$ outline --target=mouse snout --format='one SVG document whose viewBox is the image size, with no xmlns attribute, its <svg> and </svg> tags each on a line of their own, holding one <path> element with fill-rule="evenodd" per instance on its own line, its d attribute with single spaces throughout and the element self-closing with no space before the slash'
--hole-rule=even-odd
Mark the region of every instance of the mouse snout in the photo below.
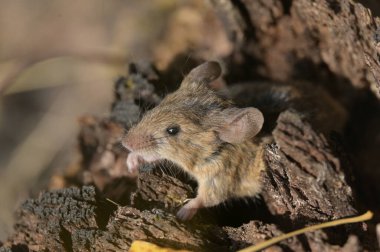
<svg viewBox="0 0 380 252">
<path fill-rule="evenodd" d="M 130 138 L 127 136 L 123 137 L 123 138 L 121 142 L 124 148 L 125 148 L 131 152 L 133 151 L 133 146 L 131 144 Z"/>
<path fill-rule="evenodd" d="M 143 149 L 147 147 L 152 143 L 153 139 L 151 136 L 143 135 L 141 134 L 129 133 L 123 138 L 122 143 L 122 145 L 131 152 L 136 151 Z"/>
</svg>

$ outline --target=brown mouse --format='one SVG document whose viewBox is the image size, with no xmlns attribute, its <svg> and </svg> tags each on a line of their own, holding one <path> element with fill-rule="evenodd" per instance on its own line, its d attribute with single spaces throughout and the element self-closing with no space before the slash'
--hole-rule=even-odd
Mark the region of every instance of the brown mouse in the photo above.
<svg viewBox="0 0 380 252">
<path fill-rule="evenodd" d="M 264 168 L 261 158 L 260 148 L 253 137 L 260 132 L 264 121 L 263 114 L 257 109 L 252 107 L 244 108 L 236 108 L 230 100 L 220 97 L 208 87 L 209 83 L 221 75 L 221 66 L 216 62 L 206 62 L 193 69 L 184 79 L 179 89 L 165 97 L 159 105 L 146 113 L 140 122 L 129 130 L 122 143 L 130 152 L 127 159 L 127 165 L 130 172 L 137 173 L 140 164 L 165 159 L 175 163 L 198 181 L 198 189 L 196 198 L 189 200 L 177 213 L 178 218 L 185 220 L 191 219 L 199 208 L 214 206 L 230 198 L 238 197 L 255 196 L 261 191 L 260 173 Z"/>
</svg>

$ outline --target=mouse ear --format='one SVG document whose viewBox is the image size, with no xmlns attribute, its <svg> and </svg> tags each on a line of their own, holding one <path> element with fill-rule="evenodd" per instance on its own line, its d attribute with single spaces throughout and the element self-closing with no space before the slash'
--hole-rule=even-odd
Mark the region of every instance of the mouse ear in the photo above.
<svg viewBox="0 0 380 252">
<path fill-rule="evenodd" d="M 186 76 L 182 82 L 181 87 L 188 87 L 186 86 L 192 85 L 207 84 L 221 76 L 222 71 L 221 67 L 219 63 L 215 61 L 208 61 L 198 66 L 191 70 L 189 74 Z"/>
<path fill-rule="evenodd" d="M 221 125 L 216 128 L 216 132 L 218 133 L 220 139 L 226 142 L 231 143 L 239 143 L 244 141 L 250 139 L 260 132 L 264 122 L 264 117 L 260 110 L 252 107 L 240 109 L 238 108 L 229 108 L 222 111 L 221 117 L 222 121 Z"/>
</svg>

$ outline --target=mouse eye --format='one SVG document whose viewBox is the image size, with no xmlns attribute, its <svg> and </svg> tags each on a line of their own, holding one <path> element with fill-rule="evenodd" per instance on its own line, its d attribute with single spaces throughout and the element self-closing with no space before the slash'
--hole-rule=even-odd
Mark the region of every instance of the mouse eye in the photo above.
<svg viewBox="0 0 380 252">
<path fill-rule="evenodd" d="M 180 127 L 178 126 L 171 126 L 166 129 L 166 130 L 169 135 L 173 136 L 179 133 L 180 129 Z"/>
</svg>

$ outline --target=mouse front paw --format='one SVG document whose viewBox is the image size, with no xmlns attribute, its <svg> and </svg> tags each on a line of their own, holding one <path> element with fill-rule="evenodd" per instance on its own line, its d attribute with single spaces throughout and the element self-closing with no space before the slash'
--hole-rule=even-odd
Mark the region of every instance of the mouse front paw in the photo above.
<svg viewBox="0 0 380 252">
<path fill-rule="evenodd" d="M 197 213 L 198 209 L 202 207 L 202 204 L 199 199 L 195 198 L 187 202 L 177 213 L 177 218 L 183 221 L 186 221 L 192 219 L 195 214 Z"/>
<path fill-rule="evenodd" d="M 134 175 L 137 175 L 138 173 L 138 169 L 139 167 L 143 162 L 142 158 L 138 155 L 132 152 L 130 154 L 129 152 L 126 163 L 128 168 L 128 172 Z"/>
</svg>

